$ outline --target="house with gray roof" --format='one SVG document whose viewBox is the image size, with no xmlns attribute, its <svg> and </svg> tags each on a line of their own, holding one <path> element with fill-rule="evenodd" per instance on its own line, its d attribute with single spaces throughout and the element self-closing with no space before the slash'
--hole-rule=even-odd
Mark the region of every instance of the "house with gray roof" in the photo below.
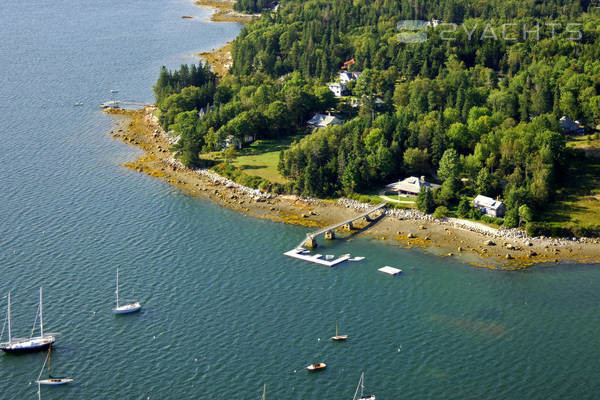
<svg viewBox="0 0 600 400">
<path fill-rule="evenodd" d="M 399 195 L 411 197 L 415 197 L 420 193 L 421 188 L 425 188 L 429 191 L 441 186 L 426 181 L 424 176 L 418 177 L 412 176 L 388 185 L 387 184 L 386 189 L 390 191 L 397 192 Z"/>
<path fill-rule="evenodd" d="M 479 209 L 483 213 L 490 216 L 498 218 L 504 217 L 506 211 L 506 207 L 504 203 L 498 200 L 482 195 L 477 195 L 473 201 L 473 206 Z"/>
<path fill-rule="evenodd" d="M 566 116 L 562 116 L 559 121 L 559 124 L 564 133 L 571 134 L 583 134 L 585 131 L 585 127 L 577 120 L 573 120 Z"/>
<path fill-rule="evenodd" d="M 342 125 L 344 121 L 334 115 L 322 114 L 316 113 L 311 119 L 306 122 L 309 127 L 318 129 L 327 127 L 333 125 Z"/>
</svg>

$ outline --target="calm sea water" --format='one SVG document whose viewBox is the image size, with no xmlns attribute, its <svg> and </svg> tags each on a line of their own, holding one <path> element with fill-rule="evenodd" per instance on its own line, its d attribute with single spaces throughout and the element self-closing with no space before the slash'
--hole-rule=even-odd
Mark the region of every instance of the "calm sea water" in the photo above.
<svg viewBox="0 0 600 400">
<path fill-rule="evenodd" d="M 120 167 L 139 153 L 107 135 L 113 123 L 96 105 L 110 99 L 109 89 L 120 89 L 119 98 L 150 102 L 159 66 L 191 62 L 193 52 L 211 49 L 236 36 L 240 25 L 204 22 L 207 12 L 183 0 L 147 1 L 8 1 L 0 14 L 0 166 L 0 294 L 12 290 L 14 335 L 28 336 L 35 316 L 38 286 L 44 286 L 46 329 L 60 333 L 52 361 L 53 374 L 73 376 L 77 382 L 70 386 L 42 389 L 43 399 L 259 399 L 265 382 L 269 399 L 351 399 L 361 372 L 366 371 L 366 388 L 380 399 L 596 399 L 600 390 L 600 303 L 598 265 L 540 266 L 524 272 L 494 272 L 365 239 L 330 244 L 322 253 L 363 255 L 368 259 L 331 270 L 281 256 L 306 233 L 306 229 L 252 219 L 184 195 L 165 183 Z M 0 355 L 0 400 L 36 398 L 35 380 L 46 354 L 39 353 L 20 356 Z M 144 307 L 142 313 L 121 317 L 112 316 L 115 270 L 121 270 L 121 295 L 140 299 Z M 406 274 L 394 279 L 375 270 L 383 265 L 402 267 Z M 326 361 L 330 367 L 322 373 L 309 375 L 302 368 L 315 361 Z M 330 343 L 337 319 L 350 340 L 345 343 Z M 4 318 L 6 297 L 0 298 L 0 315 Z M 181 20 L 182 15 L 199 15 L 197 20 Z"/>
</svg>

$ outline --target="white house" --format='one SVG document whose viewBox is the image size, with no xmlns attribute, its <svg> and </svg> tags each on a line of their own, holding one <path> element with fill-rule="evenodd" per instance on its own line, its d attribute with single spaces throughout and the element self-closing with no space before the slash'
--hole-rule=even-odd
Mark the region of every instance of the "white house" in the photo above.
<svg viewBox="0 0 600 400">
<path fill-rule="evenodd" d="M 432 190 L 440 186 L 440 185 L 435 184 L 427 182 L 423 175 L 419 178 L 412 176 L 400 181 L 387 185 L 386 188 L 391 191 L 396 192 L 400 195 L 412 197 L 416 197 L 424 186 L 428 190 Z"/>
<path fill-rule="evenodd" d="M 428 20 L 426 26 L 428 27 L 435 28 L 440 24 L 444 22 L 440 19 L 441 20 L 435 19 L 431 19 L 429 22 Z"/>
<path fill-rule="evenodd" d="M 504 216 L 506 209 L 505 203 L 483 195 L 478 195 L 473 201 L 473 206 L 477 208 L 485 214 L 494 217 L 500 218 Z"/>
<path fill-rule="evenodd" d="M 360 71 L 341 71 L 339 75 L 339 79 L 340 83 L 346 84 L 350 81 L 355 80 L 353 81 L 357 80 L 361 73 Z"/>
<path fill-rule="evenodd" d="M 342 97 L 346 92 L 346 87 L 344 83 L 339 82 L 329 83 L 328 87 L 333 93 L 336 97 Z"/>
<path fill-rule="evenodd" d="M 342 125 L 344 121 L 335 116 L 331 115 L 322 114 L 316 113 L 308 122 L 307 120 L 307 125 L 312 128 L 316 128 L 318 129 L 327 127 L 333 125 Z"/>
</svg>

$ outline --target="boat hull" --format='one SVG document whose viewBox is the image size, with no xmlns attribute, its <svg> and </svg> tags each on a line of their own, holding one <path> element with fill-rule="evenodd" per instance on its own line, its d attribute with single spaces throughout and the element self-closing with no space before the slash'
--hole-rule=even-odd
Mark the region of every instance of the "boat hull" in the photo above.
<svg viewBox="0 0 600 400">
<path fill-rule="evenodd" d="M 141 305 L 137 302 L 135 303 L 123 306 L 113 309 L 113 313 L 116 314 L 125 314 L 137 312 L 141 310 Z"/>
<path fill-rule="evenodd" d="M 27 343 L 19 343 L 10 345 L 8 344 L 1 346 L 0 349 L 1 350 L 7 353 L 15 354 L 22 353 L 28 353 L 46 350 L 55 342 L 54 337 L 50 339 L 46 339 L 42 341 L 39 341 Z"/>
<path fill-rule="evenodd" d="M 58 379 L 49 379 L 39 380 L 35 382 L 41 385 L 49 385 L 51 386 L 62 385 L 74 382 L 74 379 L 68 378 L 62 378 Z"/>
<path fill-rule="evenodd" d="M 324 363 L 320 363 L 318 364 L 312 364 L 306 367 L 306 369 L 310 372 L 323 370 L 326 368 L 326 364 Z"/>
<path fill-rule="evenodd" d="M 348 339 L 348 335 L 341 335 L 337 336 L 331 337 L 331 340 L 336 341 L 344 341 Z"/>
</svg>

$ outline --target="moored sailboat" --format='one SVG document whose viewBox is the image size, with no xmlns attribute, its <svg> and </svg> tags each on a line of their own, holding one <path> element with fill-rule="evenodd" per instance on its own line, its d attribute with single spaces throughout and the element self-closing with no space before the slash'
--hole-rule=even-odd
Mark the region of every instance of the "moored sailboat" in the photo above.
<svg viewBox="0 0 600 400">
<path fill-rule="evenodd" d="M 8 332 L 8 342 L 0 343 L 0 350 L 9 353 L 23 353 L 44 350 L 54 343 L 56 339 L 54 335 L 50 334 L 44 334 L 43 319 L 43 312 L 42 289 L 40 286 L 39 318 L 40 322 L 40 336 L 34 337 L 32 331 L 32 335 L 29 339 L 21 338 L 12 338 L 11 315 L 11 300 L 10 291 L 8 294 L 8 308 L 7 312 Z"/>
<path fill-rule="evenodd" d="M 71 378 L 59 377 L 54 377 L 50 374 L 51 352 L 51 345 L 48 350 L 48 354 L 41 369 L 36 382 L 39 385 L 61 385 L 71 383 L 75 380 Z M 46 362 L 48 365 L 48 379 L 40 379 L 44 369 Z"/>
<path fill-rule="evenodd" d="M 335 336 L 331 337 L 332 340 L 337 341 L 344 341 L 348 339 L 348 335 L 339 335 L 338 332 L 338 323 L 336 320 L 336 332 Z"/>
<path fill-rule="evenodd" d="M 354 395 L 353 400 L 376 400 L 376 399 L 375 395 L 369 395 L 365 396 L 364 393 L 364 372 L 362 372 L 359 382 Z M 357 397 L 358 393 L 360 388 L 360 397 Z"/>
<path fill-rule="evenodd" d="M 137 301 L 127 304 L 119 306 L 119 271 L 117 268 L 116 291 L 116 306 L 113 310 L 113 314 L 122 314 L 131 313 L 141 310 L 141 304 Z"/>
</svg>

